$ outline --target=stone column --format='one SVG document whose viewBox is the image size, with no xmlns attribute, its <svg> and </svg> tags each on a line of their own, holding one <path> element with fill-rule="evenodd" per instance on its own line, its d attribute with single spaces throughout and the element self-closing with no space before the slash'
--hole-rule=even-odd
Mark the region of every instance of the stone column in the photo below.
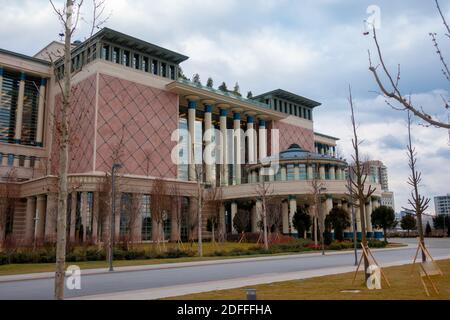
<svg viewBox="0 0 450 320">
<path fill-rule="evenodd" d="M 325 180 L 326 178 L 325 167 L 324 165 L 320 165 L 319 170 L 319 175 L 321 180 Z"/>
<path fill-rule="evenodd" d="M 325 208 L 325 216 L 329 215 L 330 212 L 333 208 L 333 199 L 331 195 L 327 195 L 326 197 Z"/>
<path fill-rule="evenodd" d="M 259 157 L 260 161 L 265 158 L 267 157 L 267 136 L 266 121 L 262 119 L 260 120 L 259 121 Z"/>
<path fill-rule="evenodd" d="M 25 243 L 30 246 L 33 242 L 34 236 L 34 220 L 36 213 L 36 198 L 34 197 L 27 197 L 26 215 L 25 218 Z"/>
<path fill-rule="evenodd" d="M 45 104 L 46 86 L 46 79 L 42 78 L 41 81 L 39 92 L 38 116 L 37 121 L 37 128 L 36 141 L 37 145 L 42 147 L 43 145 L 43 139 L 44 117 L 44 108 Z"/>
<path fill-rule="evenodd" d="M 24 100 L 25 80 L 26 76 L 24 72 L 22 72 L 20 76 L 19 88 L 18 95 L 17 107 L 16 111 L 15 132 L 14 139 L 16 143 L 20 143 L 21 141 L 22 134 L 23 112 Z"/>
<path fill-rule="evenodd" d="M 100 201 L 99 192 L 94 192 L 93 195 L 93 210 L 92 215 L 93 213 L 92 226 L 92 241 L 93 243 L 97 243 L 98 239 L 98 228 L 100 216 L 99 212 L 100 208 Z M 142 222 L 142 217 L 141 219 L 141 224 Z"/>
<path fill-rule="evenodd" d="M 281 205 L 282 215 L 282 230 L 283 234 L 289 234 L 289 205 L 287 201 L 283 201 Z"/>
<path fill-rule="evenodd" d="M 233 222 L 236 215 L 238 211 L 238 207 L 237 202 L 232 202 L 231 205 L 231 214 L 232 232 L 233 234 L 237 234 L 237 230 L 235 229 L 234 224 Z"/>
<path fill-rule="evenodd" d="M 177 242 L 181 239 L 179 222 L 178 220 L 178 216 L 182 217 L 181 216 L 181 199 L 174 199 L 174 201 L 172 201 L 171 208 L 171 217 L 170 215 L 171 223 L 171 234 L 170 241 L 173 242 Z M 180 213 L 179 215 L 176 213 Z"/>
<path fill-rule="evenodd" d="M 36 198 L 36 209 L 37 207 L 36 213 L 35 232 L 35 236 L 36 240 L 41 241 L 43 241 L 45 236 L 45 229 L 46 207 L 46 196 L 44 195 L 38 195 Z"/>
<path fill-rule="evenodd" d="M 300 169 L 298 164 L 294 164 L 294 179 L 295 181 L 299 181 L 300 179 Z"/>
<path fill-rule="evenodd" d="M 195 126 L 196 116 L 197 100 L 190 100 L 188 97 L 188 127 L 190 139 L 189 140 L 189 145 L 188 149 L 189 155 L 188 157 L 189 161 L 189 181 L 196 181 L 195 164 Z M 194 97 L 190 99 L 195 99 Z"/>
<path fill-rule="evenodd" d="M 307 180 L 313 180 L 314 176 L 313 166 L 311 165 L 307 165 Z"/>
<path fill-rule="evenodd" d="M 256 218 L 256 222 L 258 225 L 258 222 L 262 221 L 262 201 L 258 199 L 256 202 L 255 206 Z M 256 227 L 256 232 L 260 232 L 260 230 L 261 230 L 259 226 Z"/>
<path fill-rule="evenodd" d="M 72 192 L 70 196 L 71 196 L 71 208 L 70 225 L 69 238 L 71 243 L 75 243 L 76 239 L 75 233 L 76 227 L 77 204 L 77 192 Z M 109 225 L 109 221 L 107 224 Z"/>
<path fill-rule="evenodd" d="M 207 157 L 211 157 L 211 159 L 205 159 L 205 172 L 206 182 L 210 184 L 213 184 L 214 178 L 212 173 L 213 171 L 213 167 L 212 163 L 214 162 L 211 156 L 211 153 L 210 146 L 212 142 L 212 104 L 209 102 L 205 102 L 204 124 L 205 132 L 205 147 L 209 151 Z"/>
<path fill-rule="evenodd" d="M 221 143 L 222 160 L 221 158 L 222 165 L 221 163 L 222 170 L 221 175 L 221 185 L 226 186 L 228 185 L 228 153 L 227 146 L 228 142 L 227 135 L 227 116 L 228 110 L 224 108 L 226 107 L 223 105 L 219 105 L 220 107 L 220 128 L 222 140 Z"/>
<path fill-rule="evenodd" d="M 256 163 L 255 154 L 255 150 L 254 146 L 255 144 L 254 139 L 255 141 L 254 128 L 254 117 L 249 115 L 247 117 L 247 145 L 248 163 L 250 164 L 254 164 Z"/>
<path fill-rule="evenodd" d="M 56 240 L 56 226 L 58 210 L 58 197 L 56 193 L 49 193 L 47 196 L 46 217 L 45 220 L 45 240 L 48 242 L 55 242 Z"/>
<path fill-rule="evenodd" d="M 87 217 L 88 204 L 87 197 L 87 192 L 81 192 L 81 223 L 83 230 L 82 240 L 81 238 L 80 240 L 81 242 L 85 242 L 87 239 L 86 235 L 87 235 L 88 220 Z"/>
<path fill-rule="evenodd" d="M 335 168 L 334 166 L 330 166 L 329 171 L 329 179 L 332 180 L 336 180 L 336 173 Z"/>
<path fill-rule="evenodd" d="M 251 231 L 254 233 L 258 231 L 257 224 L 257 218 L 256 209 L 256 205 L 254 205 L 251 210 Z"/>
<path fill-rule="evenodd" d="M 241 156 L 241 121 L 241 115 L 239 110 L 235 110 L 234 113 L 234 139 L 235 143 L 233 144 L 234 146 L 235 159 L 234 164 L 234 180 L 233 178 L 234 185 L 240 185 L 241 183 L 241 165 L 242 161 Z"/>
<path fill-rule="evenodd" d="M 291 234 L 298 233 L 298 232 L 295 228 L 293 223 L 294 219 L 294 216 L 297 211 L 297 201 L 295 196 L 289 196 L 289 212 L 290 220 L 289 222 L 291 226 Z"/>
<path fill-rule="evenodd" d="M 336 179 L 339 180 L 344 180 L 342 176 L 342 169 L 339 167 L 337 167 L 336 172 Z"/>
</svg>

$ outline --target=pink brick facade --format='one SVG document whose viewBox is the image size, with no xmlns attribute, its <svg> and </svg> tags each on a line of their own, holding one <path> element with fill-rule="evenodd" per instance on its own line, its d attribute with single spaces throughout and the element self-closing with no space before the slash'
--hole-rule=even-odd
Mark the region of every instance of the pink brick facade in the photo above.
<svg viewBox="0 0 450 320">
<path fill-rule="evenodd" d="M 99 74 L 99 86 L 96 152 L 96 171 L 109 171 L 115 158 L 125 165 L 124 172 L 130 174 L 169 178 L 176 178 L 177 168 L 171 161 L 171 152 L 176 143 L 170 141 L 171 133 L 178 128 L 178 98 L 176 94 L 128 81 L 101 74 Z"/>
</svg>

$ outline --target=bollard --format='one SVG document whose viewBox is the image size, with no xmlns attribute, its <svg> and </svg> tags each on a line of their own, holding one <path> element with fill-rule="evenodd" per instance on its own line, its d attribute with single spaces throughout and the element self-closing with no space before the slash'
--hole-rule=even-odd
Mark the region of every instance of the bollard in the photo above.
<svg viewBox="0 0 450 320">
<path fill-rule="evenodd" d="M 247 296 L 247 300 L 257 300 L 256 291 L 256 289 L 246 289 Z"/>
</svg>

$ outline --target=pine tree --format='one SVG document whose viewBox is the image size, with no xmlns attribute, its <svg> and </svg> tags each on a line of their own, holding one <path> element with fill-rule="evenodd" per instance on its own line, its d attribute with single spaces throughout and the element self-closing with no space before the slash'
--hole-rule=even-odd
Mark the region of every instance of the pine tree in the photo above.
<svg viewBox="0 0 450 320">
<path fill-rule="evenodd" d="M 197 85 L 201 85 L 200 75 L 197 73 L 193 75 L 193 79 L 192 82 Z"/>
<path fill-rule="evenodd" d="M 207 81 L 206 87 L 207 86 L 209 88 L 213 88 L 213 84 L 214 84 L 213 80 L 210 76 Z"/>
<path fill-rule="evenodd" d="M 219 90 L 224 92 L 228 92 L 228 90 L 227 86 L 225 82 L 221 82 L 223 83 L 218 87 Z"/>
</svg>

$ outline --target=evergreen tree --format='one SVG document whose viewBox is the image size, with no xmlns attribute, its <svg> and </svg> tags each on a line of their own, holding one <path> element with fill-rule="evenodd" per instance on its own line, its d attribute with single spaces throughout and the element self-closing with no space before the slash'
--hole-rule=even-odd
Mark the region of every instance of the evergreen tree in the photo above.
<svg viewBox="0 0 450 320">
<path fill-rule="evenodd" d="M 416 221 L 415 217 L 412 214 L 408 213 L 401 219 L 401 228 L 408 231 L 408 237 L 411 230 L 415 230 L 417 228 Z"/>
<path fill-rule="evenodd" d="M 340 241 L 344 240 L 344 230 L 352 225 L 351 224 L 350 218 L 348 212 L 340 208 L 335 207 L 330 211 L 329 215 L 327 215 L 325 224 L 332 227 L 334 229 L 335 237 L 336 239 Z"/>
<path fill-rule="evenodd" d="M 189 80 L 185 75 L 181 67 L 179 67 L 178 70 L 178 78 L 181 79 L 185 80 Z"/>
<path fill-rule="evenodd" d="M 228 90 L 227 86 L 225 82 L 221 82 L 223 83 L 218 87 L 219 90 L 224 92 L 228 92 Z"/>
<path fill-rule="evenodd" d="M 213 83 L 214 83 L 212 78 L 210 76 L 207 80 L 207 82 L 206 86 L 209 88 L 213 88 Z"/>
<path fill-rule="evenodd" d="M 425 230 L 425 233 L 427 237 L 431 236 L 432 230 L 431 226 L 429 222 L 427 222 Z"/>
<path fill-rule="evenodd" d="M 311 218 L 308 213 L 303 210 L 299 210 L 301 211 L 296 211 L 293 217 L 293 226 L 298 232 L 298 234 L 300 238 L 305 236 L 305 234 L 310 228 L 312 224 L 312 222 Z"/>
<path fill-rule="evenodd" d="M 443 229 L 445 235 L 445 230 L 447 227 L 447 235 L 450 236 L 450 215 L 441 214 L 433 218 L 433 224 L 435 229 Z"/>
<path fill-rule="evenodd" d="M 393 209 L 389 207 L 385 206 L 380 206 L 373 211 L 371 216 L 371 220 L 372 224 L 374 227 L 383 229 L 385 242 L 387 242 L 387 229 L 395 227 L 397 223 L 395 219 L 395 213 Z"/>
<path fill-rule="evenodd" d="M 192 82 L 197 85 L 201 85 L 200 75 L 197 73 L 193 75 L 193 79 Z"/>
<path fill-rule="evenodd" d="M 240 89 L 240 87 L 237 81 L 236 83 L 233 90 L 233 94 L 238 95 L 236 96 L 241 96 Z"/>
</svg>

